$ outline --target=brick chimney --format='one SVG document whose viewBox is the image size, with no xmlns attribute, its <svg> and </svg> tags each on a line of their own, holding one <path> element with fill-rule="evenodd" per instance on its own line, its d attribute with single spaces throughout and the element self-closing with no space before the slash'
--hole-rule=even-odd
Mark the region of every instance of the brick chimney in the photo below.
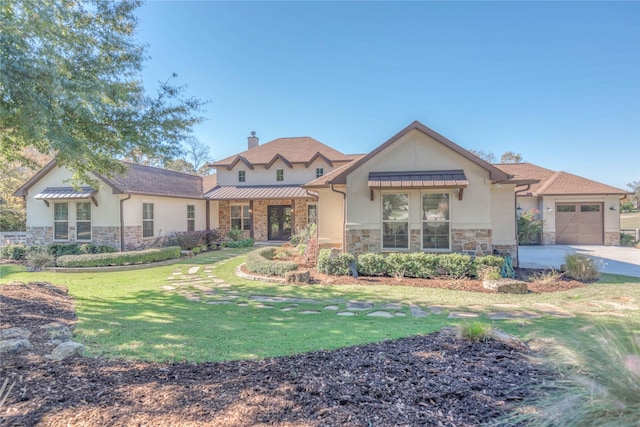
<svg viewBox="0 0 640 427">
<path fill-rule="evenodd" d="M 258 146 L 259 144 L 259 139 L 256 135 L 256 132 L 252 130 L 251 134 L 252 135 L 248 137 L 248 149 L 254 148 Z"/>
</svg>

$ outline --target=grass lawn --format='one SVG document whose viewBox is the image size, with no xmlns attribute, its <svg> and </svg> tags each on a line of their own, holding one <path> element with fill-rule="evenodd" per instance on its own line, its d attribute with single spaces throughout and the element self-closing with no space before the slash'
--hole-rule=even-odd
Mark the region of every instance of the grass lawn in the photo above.
<svg viewBox="0 0 640 427">
<path fill-rule="evenodd" d="M 321 349 L 330 349 L 436 331 L 447 325 L 458 325 L 460 320 L 446 318 L 448 310 L 503 311 L 499 304 L 515 304 L 522 310 L 534 310 L 538 303 L 554 304 L 573 313 L 576 317 L 565 319 L 546 316 L 537 319 L 492 321 L 482 315 L 480 320 L 526 339 L 537 337 L 579 338 L 586 335 L 594 317 L 613 328 L 625 325 L 640 328 L 640 310 L 622 310 L 626 298 L 635 298 L 634 305 L 640 304 L 640 279 L 605 274 L 599 283 L 560 293 L 517 295 L 476 293 L 435 289 L 386 286 L 370 286 L 284 285 L 242 280 L 233 273 L 244 257 L 225 258 L 246 253 L 246 248 L 205 253 L 172 265 L 122 272 L 78 273 L 26 272 L 22 266 L 0 265 L 0 284 L 12 281 L 44 281 L 67 286 L 75 301 L 79 321 L 75 331 L 75 339 L 85 344 L 88 355 L 156 361 L 214 361 L 282 356 Z M 212 274 L 228 283 L 238 297 L 229 304 L 205 304 L 215 300 L 194 287 L 190 291 L 200 297 L 200 301 L 190 301 L 179 292 L 163 290 L 163 286 L 175 284 L 169 279 L 177 272 L 185 274 L 191 266 L 201 266 L 197 273 L 207 286 L 214 287 L 204 270 L 215 264 Z M 349 299 L 376 303 L 375 309 L 388 302 L 402 302 L 405 317 L 385 318 L 368 317 L 363 313 L 350 317 L 337 316 L 335 311 L 323 309 L 332 303 L 343 309 Z M 262 304 L 249 298 L 256 295 L 308 298 L 319 302 L 299 303 L 292 311 L 282 311 L 290 302 L 268 303 L 272 308 L 262 308 Z M 418 318 L 410 316 L 408 303 L 422 306 L 446 305 L 442 314 Z M 304 310 L 318 310 L 318 314 L 300 314 Z"/>
<path fill-rule="evenodd" d="M 640 212 L 636 212 L 632 213 L 620 213 L 620 229 L 640 229 Z"/>
</svg>

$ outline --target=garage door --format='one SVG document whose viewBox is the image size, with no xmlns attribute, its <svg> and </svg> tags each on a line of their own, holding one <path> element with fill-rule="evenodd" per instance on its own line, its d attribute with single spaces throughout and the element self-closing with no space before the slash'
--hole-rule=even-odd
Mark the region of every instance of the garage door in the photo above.
<svg viewBox="0 0 640 427">
<path fill-rule="evenodd" d="M 603 217 L 603 203 L 558 203 L 556 206 L 556 214 L 555 218 L 556 226 L 556 244 L 571 244 L 602 245 L 604 236 Z"/>
</svg>

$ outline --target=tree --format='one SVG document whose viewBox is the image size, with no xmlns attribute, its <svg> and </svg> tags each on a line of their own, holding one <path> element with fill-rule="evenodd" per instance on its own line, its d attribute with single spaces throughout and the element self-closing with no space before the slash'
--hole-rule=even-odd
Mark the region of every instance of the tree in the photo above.
<svg viewBox="0 0 640 427">
<path fill-rule="evenodd" d="M 483 160 L 484 160 L 489 163 L 495 163 L 496 159 L 495 155 L 491 152 L 486 151 L 482 150 L 468 150 L 472 153 Z"/>
<path fill-rule="evenodd" d="M 193 165 L 189 162 L 183 159 L 175 159 L 173 160 L 169 160 L 164 163 L 164 168 L 180 172 L 192 174 L 196 174 L 197 172 Z"/>
<path fill-rule="evenodd" d="M 640 181 L 633 181 L 627 184 L 627 185 L 631 190 L 634 193 L 631 199 L 635 201 L 635 205 L 637 208 L 640 201 Z"/>
<path fill-rule="evenodd" d="M 134 37 L 137 21 L 133 11 L 142 4 L 140 0 L 13 0 L 0 3 L 0 142 L 0 155 L 5 162 L 29 163 L 23 149 L 30 147 L 42 153 L 53 153 L 59 165 L 74 169 L 74 182 L 91 181 L 87 173 L 93 171 L 108 175 L 123 172 L 124 166 L 116 160 L 136 150 L 141 156 L 157 156 L 173 158 L 181 151 L 181 144 L 192 131 L 193 126 L 203 121 L 201 114 L 204 102 L 196 98 L 185 97 L 185 87 L 172 85 L 171 80 L 160 83 L 155 97 L 147 96 L 140 75 L 143 62 L 147 57 L 144 47 Z"/>
<path fill-rule="evenodd" d="M 194 170 L 200 171 L 202 167 L 207 165 L 209 157 L 209 147 L 194 137 L 189 137 L 184 142 L 186 158 L 193 166 Z"/>
<path fill-rule="evenodd" d="M 501 163 L 521 163 L 522 161 L 522 155 L 519 153 L 514 152 L 510 151 L 508 151 L 501 155 Z"/>
</svg>

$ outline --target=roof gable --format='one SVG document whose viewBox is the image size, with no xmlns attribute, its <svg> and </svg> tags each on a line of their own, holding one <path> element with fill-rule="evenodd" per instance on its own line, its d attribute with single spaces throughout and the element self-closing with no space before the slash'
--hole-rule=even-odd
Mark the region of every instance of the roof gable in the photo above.
<svg viewBox="0 0 640 427">
<path fill-rule="evenodd" d="M 411 131 L 417 130 L 427 135 L 441 144 L 466 158 L 489 172 L 491 180 L 495 182 L 507 181 L 510 177 L 508 174 L 476 156 L 472 153 L 458 145 L 424 125 L 418 121 L 414 121 L 391 138 L 363 157 L 352 163 L 340 173 L 335 176 L 331 183 L 336 184 L 345 184 L 347 176 L 353 171 L 401 139 Z"/>
</svg>

